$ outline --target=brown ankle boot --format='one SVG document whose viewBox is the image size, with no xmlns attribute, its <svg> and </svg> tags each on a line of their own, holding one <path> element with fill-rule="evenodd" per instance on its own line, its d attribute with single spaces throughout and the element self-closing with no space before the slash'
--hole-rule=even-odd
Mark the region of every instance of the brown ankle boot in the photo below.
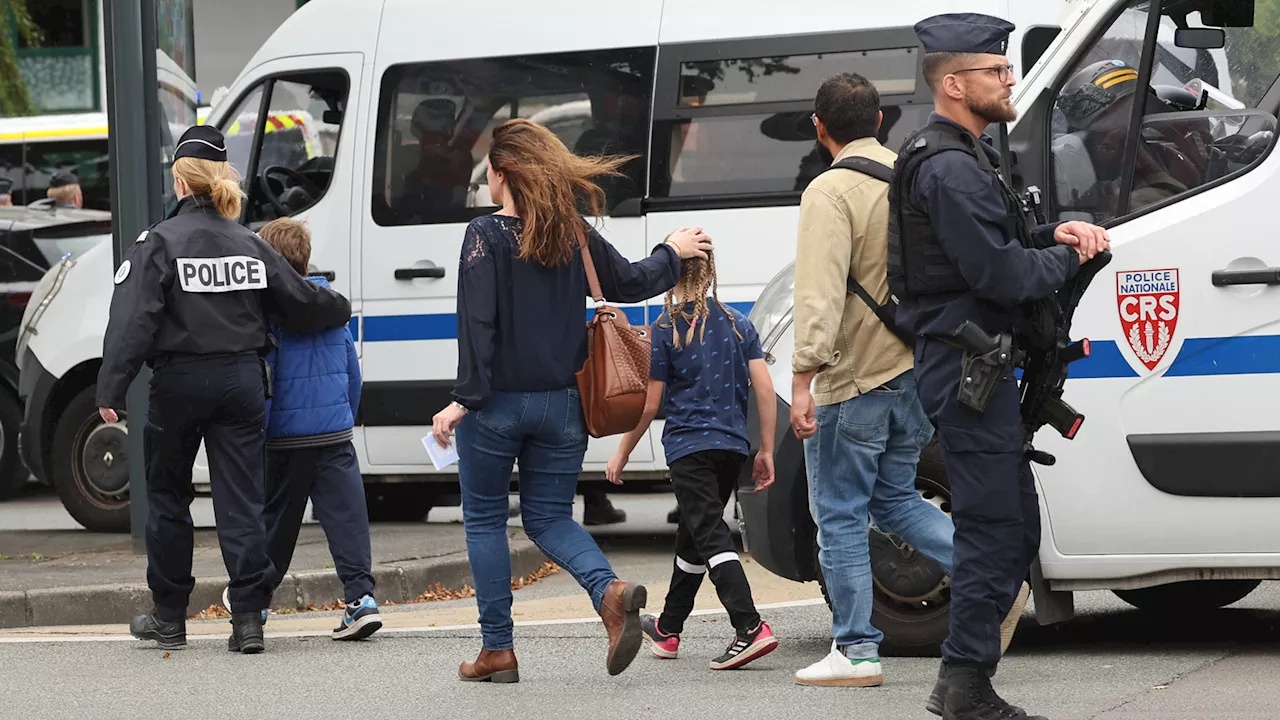
<svg viewBox="0 0 1280 720">
<path fill-rule="evenodd" d="M 519 681 L 518 663 L 513 650 L 493 651 L 482 649 L 475 662 L 464 662 L 459 665 L 459 678 L 464 681 L 473 682 L 515 683 Z"/>
<path fill-rule="evenodd" d="M 638 611 L 646 605 L 647 591 L 644 586 L 616 579 L 609 586 L 601 603 L 600 614 L 608 634 L 607 670 L 610 675 L 617 675 L 627 668 L 636 655 L 642 643 L 642 634 Z"/>
</svg>

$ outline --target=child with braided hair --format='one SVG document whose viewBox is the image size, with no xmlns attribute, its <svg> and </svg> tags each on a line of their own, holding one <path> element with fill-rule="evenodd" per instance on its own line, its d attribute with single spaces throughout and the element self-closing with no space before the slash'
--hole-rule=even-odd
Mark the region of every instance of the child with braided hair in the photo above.
<svg viewBox="0 0 1280 720">
<path fill-rule="evenodd" d="M 757 492 L 769 486 L 774 480 L 773 452 L 776 415 L 774 392 L 756 329 L 745 316 L 719 301 L 713 251 L 704 259 L 684 260 L 678 285 L 667 293 L 663 313 L 651 327 L 652 349 L 649 385 L 644 413 L 637 428 L 626 434 L 607 468 L 607 478 L 617 485 L 632 451 L 654 419 L 669 384 L 663 442 L 679 513 L 673 573 L 661 617 L 642 616 L 641 627 L 655 657 L 675 659 L 683 624 L 693 610 L 695 597 L 706 573 L 711 579 L 737 633 L 724 653 L 710 662 L 712 670 L 737 669 L 777 648 L 777 640 L 755 609 L 752 593 L 723 514 L 744 464 L 750 462 L 747 429 L 747 386 L 754 388 L 760 410 L 760 437 L 752 474 Z"/>
</svg>

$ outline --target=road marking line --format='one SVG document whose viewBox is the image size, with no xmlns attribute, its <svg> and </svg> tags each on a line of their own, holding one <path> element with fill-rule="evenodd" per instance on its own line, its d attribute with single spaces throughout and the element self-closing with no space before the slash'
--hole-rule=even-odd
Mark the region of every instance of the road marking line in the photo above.
<svg viewBox="0 0 1280 720">
<path fill-rule="evenodd" d="M 60 634 L 55 631 L 38 635 L 0 637 L 0 644 L 60 643 L 72 642 L 143 642 L 127 634 L 96 635 L 84 634 Z M 378 635 L 459 631 L 480 629 L 478 623 L 444 626 L 420 626 L 400 628 L 383 628 Z M 600 617 L 520 621 L 513 623 L 517 627 L 533 627 L 601 623 Z M 815 598 L 757 605 L 757 610 L 765 610 L 822 605 L 826 602 L 820 598 Z M 278 638 L 282 639 L 316 637 L 324 637 L 332 634 L 329 630 L 266 632 L 265 637 L 271 639 Z M 225 640 L 229 633 L 216 634 L 188 634 L 188 641 Z M 690 616 L 722 615 L 727 613 L 723 608 L 693 610 Z"/>
</svg>

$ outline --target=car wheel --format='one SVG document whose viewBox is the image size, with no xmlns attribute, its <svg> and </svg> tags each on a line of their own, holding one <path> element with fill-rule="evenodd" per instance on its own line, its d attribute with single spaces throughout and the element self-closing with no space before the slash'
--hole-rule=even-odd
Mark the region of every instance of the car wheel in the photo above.
<svg viewBox="0 0 1280 720">
<path fill-rule="evenodd" d="M 1260 584 L 1261 580 L 1224 580 L 1220 581 L 1205 580 L 1180 582 L 1138 589 L 1113 591 L 1119 598 L 1139 609 L 1150 612 L 1183 614 L 1216 609 L 1235 603 L 1248 595 Z"/>
<path fill-rule="evenodd" d="M 6 500 L 14 497 L 21 493 L 30 479 L 30 474 L 19 455 L 17 443 L 23 408 L 17 398 L 7 391 L 0 389 L 0 500 Z"/>
<path fill-rule="evenodd" d="M 96 386 L 91 385 L 75 396 L 62 413 L 55 429 L 52 447 L 52 482 L 64 506 L 72 517 L 90 531 L 124 533 L 130 530 L 129 471 L 128 466 L 128 432 L 124 419 L 116 423 L 104 423 L 99 415 L 95 400 Z"/>
<path fill-rule="evenodd" d="M 917 552 L 901 539 L 872 527 L 869 532 L 869 540 L 873 586 L 872 624 L 885 635 L 879 649 L 882 656 L 912 656 L 937 657 L 949 630 L 950 581 L 938 563 Z M 916 487 L 922 498 L 950 515 L 950 498 L 946 472 L 936 444 L 931 444 L 924 452 L 918 465 Z M 814 549 L 818 578 L 824 599 L 830 607 L 830 596 L 817 559 L 818 547 L 815 540 Z"/>
</svg>

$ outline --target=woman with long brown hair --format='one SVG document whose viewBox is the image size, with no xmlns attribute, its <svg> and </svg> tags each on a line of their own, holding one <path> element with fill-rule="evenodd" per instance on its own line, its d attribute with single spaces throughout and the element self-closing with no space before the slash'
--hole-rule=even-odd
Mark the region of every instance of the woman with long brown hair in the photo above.
<svg viewBox="0 0 1280 720">
<path fill-rule="evenodd" d="M 619 580 L 595 541 L 572 517 L 573 500 L 588 438 L 575 376 L 587 358 L 584 299 L 589 294 L 580 247 L 586 242 L 606 300 L 636 303 L 670 290 L 679 278 L 681 259 L 704 258 L 712 243 L 699 229 L 678 229 L 642 261 L 629 263 L 578 214 L 581 201 L 596 218 L 605 214 L 605 194 L 592 178 L 620 174 L 618 169 L 631 157 L 576 157 L 551 131 L 526 119 L 512 119 L 495 128 L 489 158 L 488 187 L 500 210 L 470 222 L 461 253 L 457 307 L 459 367 L 452 403 L 435 416 L 433 434 L 445 446 L 456 427 L 465 529 L 484 645 L 476 661 L 461 663 L 458 676 L 467 681 L 518 682 L 511 618 L 511 566 L 506 531 L 510 479 L 515 460 L 520 462 L 520 505 L 525 532 L 551 560 L 568 570 L 588 593 L 608 632 L 606 667 L 611 676 L 624 671 L 642 642 L 638 612 L 647 600 L 644 586 Z"/>
</svg>

